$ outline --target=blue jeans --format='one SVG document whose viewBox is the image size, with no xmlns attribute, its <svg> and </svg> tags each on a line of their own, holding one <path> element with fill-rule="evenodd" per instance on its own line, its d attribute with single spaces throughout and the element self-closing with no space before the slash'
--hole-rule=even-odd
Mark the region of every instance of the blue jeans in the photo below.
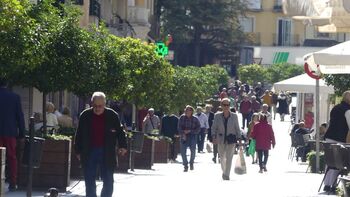
<svg viewBox="0 0 350 197">
<path fill-rule="evenodd" d="M 187 149 L 189 146 L 191 154 L 190 157 L 190 164 L 192 165 L 194 162 L 196 152 L 197 136 L 198 135 L 193 134 L 189 134 L 188 136 L 187 134 L 186 140 L 181 139 L 181 154 L 184 166 L 188 166 L 187 153 Z"/>
<path fill-rule="evenodd" d="M 113 191 L 113 182 L 114 184 L 113 173 L 114 173 L 113 169 L 108 169 L 105 164 L 103 148 L 93 148 L 90 154 L 86 165 L 84 169 L 84 173 L 86 192 L 86 197 L 96 197 L 96 173 L 98 168 L 99 168 L 103 182 L 103 187 L 101 193 L 101 197 L 112 197 Z"/>
</svg>

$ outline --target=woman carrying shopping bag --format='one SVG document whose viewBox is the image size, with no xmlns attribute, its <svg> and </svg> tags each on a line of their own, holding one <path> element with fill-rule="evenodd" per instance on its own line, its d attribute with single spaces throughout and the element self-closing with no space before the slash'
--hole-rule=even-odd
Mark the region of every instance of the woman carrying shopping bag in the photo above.
<svg viewBox="0 0 350 197">
<path fill-rule="evenodd" d="M 259 166 L 260 168 L 259 173 L 263 173 L 263 171 L 267 171 L 266 165 L 268 159 L 269 151 L 271 148 L 271 144 L 274 149 L 275 143 L 275 139 L 273 130 L 271 125 L 269 124 L 268 124 L 266 115 L 261 115 L 260 118 L 260 122 L 255 125 L 251 134 L 251 137 L 256 140 L 256 151 L 258 155 Z"/>
<path fill-rule="evenodd" d="M 223 112 L 219 112 L 215 114 L 213 123 L 212 128 L 212 134 L 213 144 L 218 144 L 218 150 L 219 156 L 221 161 L 222 175 L 223 180 L 230 180 L 230 173 L 232 164 L 232 160 L 235 148 L 235 146 L 241 135 L 241 131 L 239 126 L 237 114 L 230 111 L 230 100 L 227 98 L 223 98 L 221 101 L 221 105 L 223 109 Z"/>
</svg>

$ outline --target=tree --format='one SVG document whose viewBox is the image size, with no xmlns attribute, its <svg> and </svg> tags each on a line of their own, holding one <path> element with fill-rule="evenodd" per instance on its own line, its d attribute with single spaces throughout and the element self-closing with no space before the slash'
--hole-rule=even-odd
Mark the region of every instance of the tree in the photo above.
<svg viewBox="0 0 350 197">
<path fill-rule="evenodd" d="M 219 86 L 227 83 L 229 76 L 225 69 L 217 65 L 206 65 L 208 66 L 198 68 L 193 66 L 181 67 L 179 66 L 175 67 L 175 73 L 173 78 L 174 82 L 174 85 L 170 92 L 171 101 L 169 100 L 170 109 L 173 113 L 183 109 L 186 105 L 190 105 L 194 106 L 199 103 L 204 103 L 205 99 L 207 99 L 217 92 Z"/>
<path fill-rule="evenodd" d="M 157 8 L 162 10 L 160 16 L 162 24 L 161 30 L 163 34 L 163 37 L 168 34 L 172 35 L 174 39 L 174 45 L 181 47 L 181 51 L 185 49 L 187 54 L 183 54 L 184 58 L 188 60 L 186 65 L 192 64 L 199 67 L 203 62 L 201 64 L 200 60 L 204 60 L 207 55 L 211 55 L 217 57 L 222 54 L 232 54 L 237 47 L 244 39 L 244 35 L 240 28 L 238 20 L 238 16 L 243 15 L 246 8 L 244 4 L 241 0 L 222 1 L 200 0 L 194 0 L 190 1 L 184 0 L 158 0 Z M 201 55 L 201 51 L 205 51 L 207 51 L 206 55 Z M 181 52 L 175 49 L 177 53 Z"/>
<path fill-rule="evenodd" d="M 350 84 L 350 75 L 348 74 L 334 74 L 330 75 L 325 75 L 325 81 L 326 81 L 328 85 L 333 85 L 335 90 L 335 92 L 338 96 L 342 95 L 342 93 L 348 90 L 349 90 Z"/>
<path fill-rule="evenodd" d="M 286 63 L 281 63 L 279 64 L 274 64 L 267 68 L 267 76 L 268 82 L 272 84 L 289 78 L 299 75 L 305 72 L 303 67 L 299 65 L 292 64 Z"/>
<path fill-rule="evenodd" d="M 28 1 L 8 0 L 2 0 L 0 3 L 0 64 L 0 75 L 7 78 L 10 83 L 15 84 L 16 80 L 21 78 L 21 74 L 27 72 L 25 71 L 34 67 L 40 60 L 42 46 L 40 45 L 39 38 L 36 33 L 38 26 L 33 19 L 28 16 L 28 12 L 32 9 L 32 5 Z"/>
<path fill-rule="evenodd" d="M 239 67 L 238 70 L 238 75 L 240 80 L 247 83 L 252 85 L 256 83 L 257 82 L 267 82 L 267 72 L 266 68 L 256 64 L 250 64 L 252 65 L 247 65 Z"/>
</svg>

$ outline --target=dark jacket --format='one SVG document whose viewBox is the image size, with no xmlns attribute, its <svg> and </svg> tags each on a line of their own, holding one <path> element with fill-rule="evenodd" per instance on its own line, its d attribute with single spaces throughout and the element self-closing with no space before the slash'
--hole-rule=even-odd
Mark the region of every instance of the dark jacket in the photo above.
<svg viewBox="0 0 350 197">
<path fill-rule="evenodd" d="M 16 94 L 5 88 L 0 87 L 0 136 L 15 137 L 24 137 L 25 124 L 21 105 L 21 101 L 19 95 Z"/>
<path fill-rule="evenodd" d="M 341 103 L 333 107 L 333 108 L 330 113 L 330 117 L 329 126 L 326 133 L 325 134 L 325 138 L 331 139 L 334 140 L 341 142 L 346 142 L 346 137 L 349 130 L 349 128 L 347 124 L 345 116 L 345 112 L 350 109 L 350 105 L 343 101 Z"/>
<path fill-rule="evenodd" d="M 172 138 L 174 138 L 175 135 L 178 135 L 177 124 L 178 126 L 178 117 L 174 115 L 164 115 L 161 122 L 161 134 L 163 134 L 165 136 Z"/>
<path fill-rule="evenodd" d="M 119 148 L 127 148 L 126 138 L 125 133 L 122 128 L 118 114 L 113 110 L 109 108 L 105 108 L 105 124 L 104 147 L 105 161 L 108 168 L 114 169 L 116 165 L 116 145 Z M 88 158 L 91 148 L 92 119 L 93 113 L 92 107 L 83 111 L 80 116 L 77 131 L 75 137 L 74 146 L 76 153 L 81 155 L 81 163 L 83 167 L 84 167 Z M 116 144 L 118 140 L 118 145 Z"/>
</svg>

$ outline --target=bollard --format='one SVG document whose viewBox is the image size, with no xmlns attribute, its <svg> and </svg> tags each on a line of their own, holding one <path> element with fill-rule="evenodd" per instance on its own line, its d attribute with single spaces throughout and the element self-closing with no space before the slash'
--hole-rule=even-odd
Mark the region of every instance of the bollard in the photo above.
<svg viewBox="0 0 350 197">
<path fill-rule="evenodd" d="M 133 139 L 134 138 L 129 138 L 129 152 L 128 150 L 129 154 L 129 160 L 130 170 L 133 171 L 134 171 L 134 162 L 135 158 L 134 154 L 135 154 L 131 149 L 131 145 L 133 142 L 132 143 Z M 132 131 L 135 131 L 136 129 L 136 125 L 134 121 L 132 124 Z"/>
<path fill-rule="evenodd" d="M 32 145 L 34 141 L 34 116 L 30 117 L 29 132 L 29 151 L 30 149 L 28 156 L 28 167 L 27 165 L 28 173 L 27 191 L 27 193 L 26 191 L 27 197 L 31 197 L 32 195 L 32 185 L 33 167 L 33 163 L 32 159 L 33 147 Z"/>
</svg>

